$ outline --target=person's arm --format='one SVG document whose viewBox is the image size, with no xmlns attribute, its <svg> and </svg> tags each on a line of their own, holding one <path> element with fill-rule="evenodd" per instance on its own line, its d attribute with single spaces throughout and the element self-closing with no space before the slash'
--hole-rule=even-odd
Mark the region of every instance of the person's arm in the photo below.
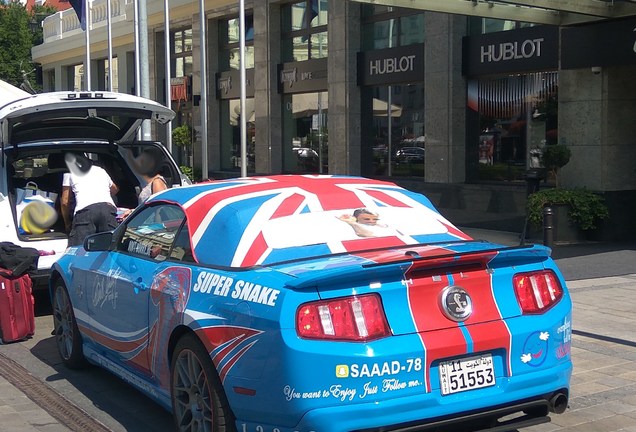
<svg viewBox="0 0 636 432">
<path fill-rule="evenodd" d="M 154 194 L 167 189 L 167 185 L 165 181 L 161 176 L 158 176 L 153 179 L 151 189 L 151 193 Z"/>
<path fill-rule="evenodd" d="M 118 186 L 113 182 L 110 186 L 110 190 L 111 196 L 115 196 L 119 190 Z"/>
<path fill-rule="evenodd" d="M 72 192 L 70 186 L 63 186 L 61 195 L 60 200 L 60 205 L 62 216 L 64 223 L 66 232 L 70 232 L 71 228 L 71 213 L 70 215 L 72 205 L 71 204 L 71 196 Z"/>
</svg>

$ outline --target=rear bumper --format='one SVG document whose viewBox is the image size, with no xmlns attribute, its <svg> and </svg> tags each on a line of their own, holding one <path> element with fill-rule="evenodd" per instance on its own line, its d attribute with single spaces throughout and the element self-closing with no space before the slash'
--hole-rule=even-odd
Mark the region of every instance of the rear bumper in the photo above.
<svg viewBox="0 0 636 432">
<path fill-rule="evenodd" d="M 317 408 L 307 411 L 296 426 L 286 428 L 279 425 L 270 425 L 282 432 L 352 432 L 395 432 L 436 431 L 473 432 L 477 431 L 502 432 L 551 421 L 548 412 L 562 413 L 567 407 L 572 366 L 571 361 L 564 361 L 556 366 L 533 373 L 514 376 L 500 381 L 497 386 L 443 397 L 438 391 L 366 403 L 348 403 Z M 262 423 L 246 422 L 239 418 L 236 423 L 240 430 L 259 430 L 257 426 L 268 428 Z"/>
<path fill-rule="evenodd" d="M 375 428 L 353 431 L 356 432 L 427 432 L 451 430 L 457 432 L 508 432 L 512 430 L 550 422 L 549 412 L 557 411 L 562 412 L 567 405 L 569 399 L 567 389 L 562 390 L 534 399 L 479 411 L 472 412 L 446 418 L 440 418 L 429 420 L 424 423 L 416 422 L 395 425 L 379 428 Z"/>
</svg>

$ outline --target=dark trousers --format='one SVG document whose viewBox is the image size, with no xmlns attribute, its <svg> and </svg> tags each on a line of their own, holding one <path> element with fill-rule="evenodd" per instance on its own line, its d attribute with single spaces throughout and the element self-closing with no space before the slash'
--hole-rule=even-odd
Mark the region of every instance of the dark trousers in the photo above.
<svg viewBox="0 0 636 432">
<path fill-rule="evenodd" d="M 117 211 L 115 207 L 107 203 L 96 203 L 76 212 L 74 216 L 71 230 L 68 241 L 68 246 L 78 246 L 83 245 L 85 238 L 89 235 L 100 232 L 104 232 L 113 230 L 117 227 L 116 214 Z"/>
</svg>

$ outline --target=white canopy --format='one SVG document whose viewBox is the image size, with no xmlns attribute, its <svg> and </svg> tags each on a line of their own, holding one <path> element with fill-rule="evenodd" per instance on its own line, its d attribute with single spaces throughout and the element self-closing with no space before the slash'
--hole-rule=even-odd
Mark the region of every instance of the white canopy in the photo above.
<svg viewBox="0 0 636 432">
<path fill-rule="evenodd" d="M 0 80 L 0 108 L 14 101 L 31 96 L 31 94 L 24 91 L 19 88 L 12 85 L 4 81 Z"/>
</svg>

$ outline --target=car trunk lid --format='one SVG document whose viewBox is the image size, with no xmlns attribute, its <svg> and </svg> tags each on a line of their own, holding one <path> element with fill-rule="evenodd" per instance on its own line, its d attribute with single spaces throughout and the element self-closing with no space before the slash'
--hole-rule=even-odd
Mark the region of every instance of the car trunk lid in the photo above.
<svg viewBox="0 0 636 432">
<path fill-rule="evenodd" d="M 314 262 L 292 268 L 291 264 L 276 266 L 279 270 L 292 273 L 297 277 L 286 285 L 293 289 L 316 289 L 322 298 L 329 298 L 374 292 L 380 294 L 388 322 L 394 335 L 427 332 L 474 324 L 500 321 L 520 314 L 512 285 L 512 277 L 516 269 L 533 267 L 549 258 L 549 249 L 537 245 L 514 247 L 505 247 L 482 241 L 471 241 L 378 250 L 331 258 L 326 266 L 324 261 L 320 272 L 312 271 L 320 265 Z M 411 320 L 404 320 L 404 313 L 410 314 Z"/>
<path fill-rule="evenodd" d="M 111 142 L 132 142 L 136 137 L 136 132 L 143 120 L 153 120 L 163 124 L 172 120 L 175 114 L 172 110 L 154 101 L 131 95 L 106 92 L 53 92 L 34 95 L 24 99 L 20 99 L 6 105 L 0 109 L 1 137 L 3 146 L 10 145 L 17 146 L 24 142 L 34 141 L 43 139 L 54 140 L 82 139 L 87 140 L 101 140 Z"/>
</svg>

